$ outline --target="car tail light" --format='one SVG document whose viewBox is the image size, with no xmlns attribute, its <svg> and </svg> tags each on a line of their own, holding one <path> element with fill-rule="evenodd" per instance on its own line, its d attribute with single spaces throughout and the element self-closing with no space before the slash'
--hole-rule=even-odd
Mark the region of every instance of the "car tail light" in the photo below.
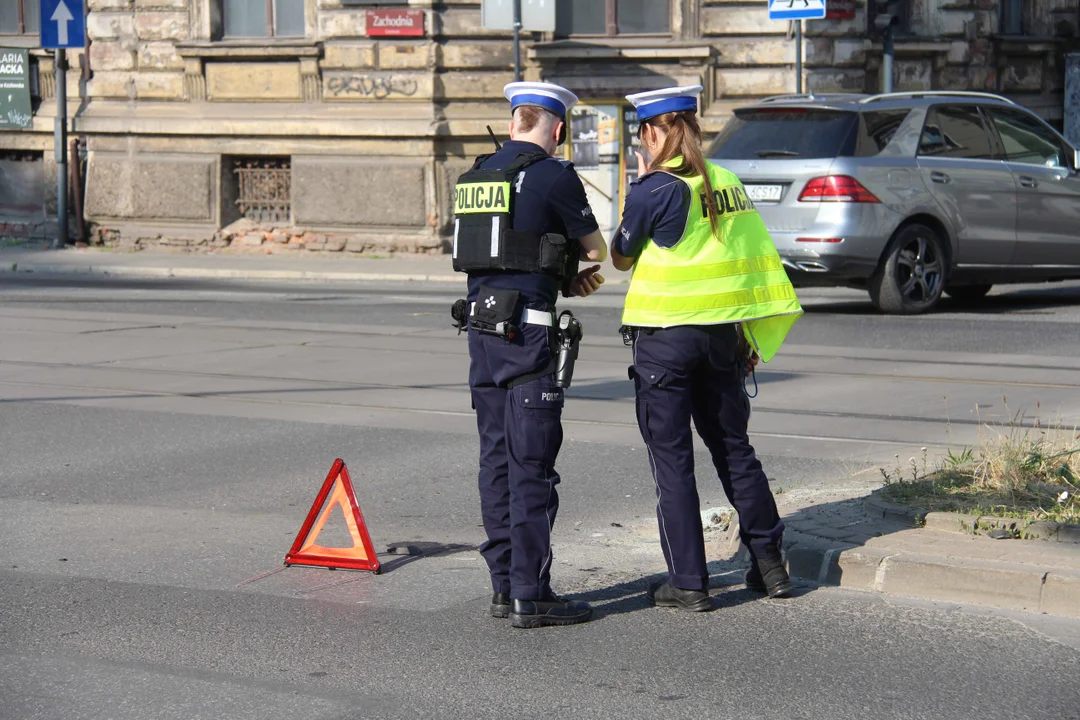
<svg viewBox="0 0 1080 720">
<path fill-rule="evenodd" d="M 795 242 L 808 243 L 838 243 L 843 242 L 843 238 L 820 238 L 798 237 Z"/>
<path fill-rule="evenodd" d="M 880 203 L 880 200 L 854 178 L 846 175 L 832 175 L 813 178 L 806 185 L 798 198 L 799 202 L 842 202 L 865 203 Z"/>
</svg>

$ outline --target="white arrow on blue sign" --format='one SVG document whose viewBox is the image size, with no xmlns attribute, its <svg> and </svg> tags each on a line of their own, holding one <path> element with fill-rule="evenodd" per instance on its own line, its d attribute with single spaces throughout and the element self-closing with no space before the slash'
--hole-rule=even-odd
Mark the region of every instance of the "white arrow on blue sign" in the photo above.
<svg viewBox="0 0 1080 720">
<path fill-rule="evenodd" d="M 826 0 L 769 0 L 769 20 L 778 20 L 822 19 L 826 17 Z"/>
<path fill-rule="evenodd" d="M 42 48 L 50 49 L 83 48 L 86 44 L 84 0 L 40 0 L 40 21 Z"/>
</svg>

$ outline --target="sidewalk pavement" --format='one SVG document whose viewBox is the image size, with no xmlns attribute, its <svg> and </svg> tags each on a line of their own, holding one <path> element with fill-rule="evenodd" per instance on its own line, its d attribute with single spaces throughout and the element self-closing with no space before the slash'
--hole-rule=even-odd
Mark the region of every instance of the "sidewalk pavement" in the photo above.
<svg viewBox="0 0 1080 720">
<path fill-rule="evenodd" d="M 785 518 L 787 559 L 792 576 L 820 583 L 946 601 L 963 602 L 1080 618 L 1080 544 L 1039 540 L 997 540 L 964 532 L 962 526 L 945 518 L 923 518 L 883 504 L 870 497 L 827 503 L 796 511 Z M 447 256 L 356 257 L 291 254 L 272 255 L 216 253 L 121 252 L 104 249 L 44 250 L 25 247 L 0 248 L 0 272 L 94 275 L 134 278 L 163 278 L 214 279 L 464 283 L 464 275 L 452 272 Z M 718 552 L 739 553 L 737 526 L 734 522 L 726 533 L 713 542 Z"/>
<path fill-rule="evenodd" d="M 803 508 L 785 516 L 785 554 L 791 576 L 818 583 L 905 596 L 1080 618 L 1080 537 L 1076 536 L 1077 526 L 1063 526 L 1058 542 L 1035 539 L 997 539 L 971 533 L 968 516 L 946 513 L 923 514 L 880 501 L 875 495 Z M 743 563 L 750 559 L 739 541 L 737 522 L 715 541 L 718 553 L 734 554 Z"/>
<path fill-rule="evenodd" d="M 196 279 L 341 281 L 376 282 L 422 282 L 464 284 L 466 276 L 453 270 L 450 258 L 445 255 L 401 255 L 373 256 L 327 255 L 297 251 L 273 254 L 230 251 L 195 253 L 159 251 L 129 252 L 104 248 L 50 250 L 46 248 L 22 245 L 0 249 L 0 273 L 26 273 L 111 276 L 129 278 L 173 278 Z M 608 271 L 609 284 L 628 284 L 630 277 Z"/>
<path fill-rule="evenodd" d="M 194 253 L 159 251 L 128 252 L 106 248 L 96 248 L 52 250 L 23 245 L 0 249 L 0 272 L 107 276 L 142 279 L 155 278 L 385 282 L 420 282 L 465 284 L 466 275 L 453 271 L 451 259 L 445 255 L 407 255 L 373 256 L 327 255 L 297 251 L 273 254 L 231 251 Z M 628 285 L 630 275 L 606 271 L 607 285 Z"/>
<path fill-rule="evenodd" d="M 405 255 L 386 257 L 354 257 L 342 255 L 327 256 L 300 252 L 269 254 L 215 252 L 210 253 L 128 252 L 97 248 L 52 250 L 18 246 L 0 249 L 0 272 L 55 274 L 102 275 L 130 278 L 160 278 L 270 280 L 359 281 L 375 282 L 388 281 L 434 282 L 463 284 L 466 275 L 454 272 L 448 256 Z"/>
</svg>

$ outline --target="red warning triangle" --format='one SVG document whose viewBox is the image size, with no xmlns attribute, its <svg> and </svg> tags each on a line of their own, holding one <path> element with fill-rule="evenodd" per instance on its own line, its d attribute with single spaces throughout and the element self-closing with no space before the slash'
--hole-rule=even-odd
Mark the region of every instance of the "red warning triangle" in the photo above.
<svg viewBox="0 0 1080 720">
<path fill-rule="evenodd" d="M 285 559 L 285 564 L 372 571 L 378 574 L 380 567 L 371 540 L 358 504 L 348 471 L 343 460 L 336 459 L 293 544 Z M 329 548 L 314 544 L 336 506 L 340 507 L 353 541 L 353 546 L 346 548 Z"/>
</svg>

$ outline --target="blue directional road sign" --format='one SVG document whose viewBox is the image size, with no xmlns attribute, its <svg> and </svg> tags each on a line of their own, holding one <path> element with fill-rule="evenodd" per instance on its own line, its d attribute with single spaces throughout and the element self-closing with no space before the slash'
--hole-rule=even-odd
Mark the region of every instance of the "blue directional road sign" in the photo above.
<svg viewBox="0 0 1080 720">
<path fill-rule="evenodd" d="M 769 0 L 769 20 L 788 20 L 821 19 L 826 18 L 826 0 Z"/>
<path fill-rule="evenodd" d="M 83 48 L 86 44 L 84 0 L 40 0 L 40 21 L 42 48 L 50 49 Z"/>
</svg>

